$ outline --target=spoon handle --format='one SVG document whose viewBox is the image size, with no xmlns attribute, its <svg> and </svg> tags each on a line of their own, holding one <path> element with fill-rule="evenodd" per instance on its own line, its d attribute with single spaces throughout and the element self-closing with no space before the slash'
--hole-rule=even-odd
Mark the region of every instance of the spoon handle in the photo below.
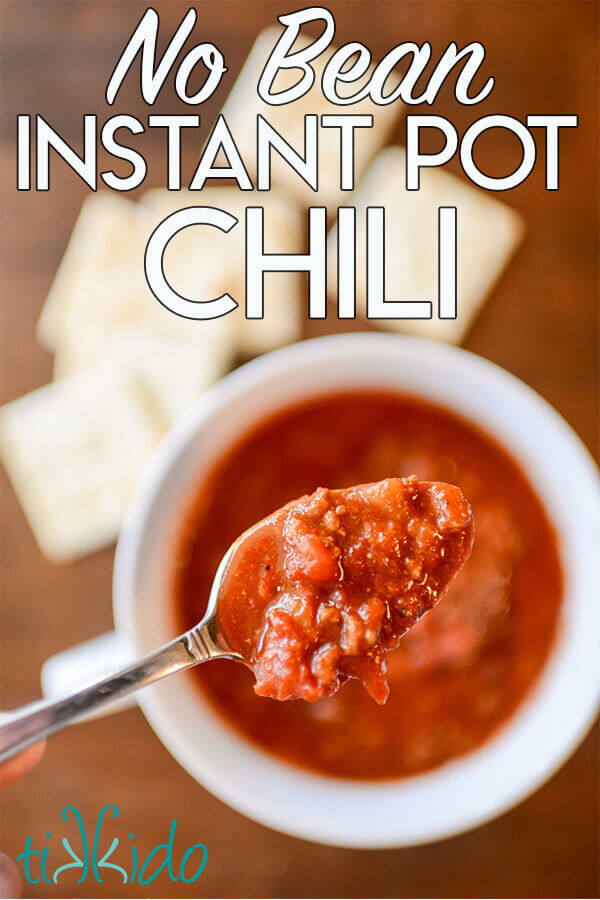
<svg viewBox="0 0 600 900">
<path fill-rule="evenodd" d="M 188 668 L 212 658 L 231 655 L 213 638 L 211 624 L 210 620 L 197 626 L 151 654 L 97 682 L 64 698 L 56 700 L 43 700 L 26 705 L 0 718 L 0 763 L 34 743 L 61 730 L 65 727 L 136 690 L 174 673 Z"/>
</svg>

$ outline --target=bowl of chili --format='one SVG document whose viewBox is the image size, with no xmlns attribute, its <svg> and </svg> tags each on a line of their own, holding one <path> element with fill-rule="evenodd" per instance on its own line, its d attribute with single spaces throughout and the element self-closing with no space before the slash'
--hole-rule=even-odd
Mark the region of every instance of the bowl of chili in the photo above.
<svg viewBox="0 0 600 900">
<path fill-rule="evenodd" d="M 397 335 L 360 334 L 316 339 L 276 351 L 238 369 L 206 394 L 166 438 L 138 489 L 119 540 L 114 573 L 114 619 L 122 644 L 139 654 L 161 644 L 202 611 L 203 591 L 225 543 L 273 509 L 326 481 L 331 488 L 403 474 L 458 483 L 474 508 L 476 545 L 443 616 L 428 622 L 446 602 L 423 618 L 426 627 L 390 661 L 390 702 L 379 708 L 354 682 L 341 688 L 338 703 L 281 702 L 253 695 L 251 673 L 208 665 L 195 676 L 173 678 L 141 694 L 138 700 L 153 729 L 175 758 L 200 783 L 231 806 L 261 823 L 299 837 L 338 846 L 370 848 L 414 845 L 448 837 L 477 826 L 515 805 L 546 781 L 577 747 L 597 714 L 600 691 L 600 623 L 598 547 L 600 540 L 600 489 L 595 464 L 568 424 L 535 392 L 501 368 L 464 350 Z"/>
</svg>

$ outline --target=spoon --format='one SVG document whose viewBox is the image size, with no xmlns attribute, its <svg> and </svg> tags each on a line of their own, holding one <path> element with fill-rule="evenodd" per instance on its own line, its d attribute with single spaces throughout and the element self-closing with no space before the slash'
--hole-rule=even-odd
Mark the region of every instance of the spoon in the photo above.
<svg viewBox="0 0 600 900">
<path fill-rule="evenodd" d="M 210 591 L 206 614 L 200 623 L 150 655 L 65 698 L 34 703 L 8 714 L 0 726 L 0 762 L 114 701 L 167 676 L 212 659 L 225 658 L 243 662 L 255 672 L 255 693 L 279 700 L 298 699 L 314 701 L 332 694 L 351 677 L 360 679 L 375 701 L 384 704 L 389 690 L 383 656 L 437 602 L 470 554 L 473 537 L 472 510 L 458 488 L 440 483 L 420 482 L 414 476 L 332 491 L 322 488 L 285 506 L 243 533 L 229 548 L 220 563 Z"/>
<path fill-rule="evenodd" d="M 209 660 L 220 658 L 232 659 L 248 664 L 242 655 L 228 647 L 220 628 L 217 613 L 217 604 L 222 580 L 232 555 L 250 532 L 245 532 L 230 547 L 222 559 L 213 582 L 205 615 L 200 623 L 154 652 L 81 690 L 61 699 L 34 702 L 2 717 L 0 728 L 0 763 L 35 743 L 94 713 L 107 705 L 165 677 Z"/>
</svg>

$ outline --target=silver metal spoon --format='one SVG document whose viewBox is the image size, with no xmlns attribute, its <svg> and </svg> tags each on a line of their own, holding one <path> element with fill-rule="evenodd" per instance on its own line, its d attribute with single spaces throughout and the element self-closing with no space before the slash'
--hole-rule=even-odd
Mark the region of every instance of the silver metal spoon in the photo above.
<svg viewBox="0 0 600 900">
<path fill-rule="evenodd" d="M 205 615 L 198 625 L 142 659 L 87 687 L 59 700 L 34 702 L 2 716 L 0 727 L 0 763 L 42 739 L 55 733 L 128 694 L 170 675 L 211 659 L 226 658 L 248 663 L 240 654 L 228 647 L 219 626 L 217 606 L 221 584 L 230 559 L 242 540 L 248 536 L 247 531 L 232 544 L 221 561 L 213 582 Z"/>
</svg>

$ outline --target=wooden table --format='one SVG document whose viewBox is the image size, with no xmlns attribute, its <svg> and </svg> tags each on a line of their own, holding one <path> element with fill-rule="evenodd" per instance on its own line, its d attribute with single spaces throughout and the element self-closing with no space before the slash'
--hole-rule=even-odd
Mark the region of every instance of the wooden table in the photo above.
<svg viewBox="0 0 600 900">
<path fill-rule="evenodd" d="M 77 886 L 67 872 L 60 886 L 27 886 L 28 896 L 385 896 L 518 897 L 599 896 L 598 730 L 592 733 L 558 775 L 518 808 L 469 834 L 431 846 L 366 853 L 318 846 L 277 834 L 242 817 L 200 788 L 169 756 L 138 711 L 129 711 L 66 732 L 52 740 L 38 769 L 5 791 L 2 816 L 2 848 L 14 857 L 30 834 L 36 846 L 51 831 L 51 866 L 58 865 L 59 837 L 73 829 L 59 818 L 62 807 L 74 803 L 84 814 L 90 828 L 102 804 L 113 802 L 122 810 L 112 833 L 126 841 L 130 830 L 141 853 L 166 839 L 170 820 L 176 817 L 178 851 L 200 840 L 208 845 L 208 866 L 195 887 L 172 884 L 164 875 L 149 886 L 119 888 L 119 876 Z M 482 40 L 487 49 L 487 69 L 497 77 L 494 92 L 481 108 L 458 107 L 448 86 L 440 94 L 435 111 L 452 119 L 460 130 L 485 112 L 507 112 L 522 119 L 529 113 L 578 113 L 580 128 L 564 132 L 561 143 L 561 191 L 545 192 L 541 164 L 532 178 L 504 198 L 525 215 L 528 239 L 467 338 L 466 346 L 523 378 L 566 417 L 593 452 L 598 454 L 598 37 L 598 5 L 593 2 L 349 2 L 329 4 L 338 21 L 337 41 L 364 40 L 377 58 L 400 40 L 431 41 L 435 53 L 452 41 Z M 3 2 L 2 227 L 2 350 L 1 401 L 7 401 L 49 380 L 52 360 L 36 342 L 33 328 L 86 188 L 60 164 L 53 166 L 51 193 L 17 193 L 15 186 L 15 114 L 41 112 L 67 140 L 80 141 L 82 113 L 97 112 L 101 120 L 117 110 L 145 116 L 150 111 L 138 97 L 138 76 L 128 79 L 112 112 L 104 104 L 104 87 L 117 56 L 146 5 L 138 3 Z M 111 628 L 111 550 L 66 566 L 53 566 L 41 557 L 13 493 L 2 475 L 2 705 L 9 708 L 37 696 L 40 664 L 51 654 Z M 258 29 L 299 4 L 220 2 L 196 4 L 200 14 L 199 34 L 222 47 L 232 74 L 237 71 Z M 482 140 L 483 167 L 499 174 L 518 153 L 509 139 L 505 143 Z M 150 161 L 149 187 L 165 181 L 161 138 L 144 138 Z M 189 4 L 160 3 L 163 33 L 170 33 Z M 205 135 L 227 92 L 225 85 L 202 111 Z M 185 112 L 169 91 L 163 92 L 153 112 Z M 200 147 L 186 147 L 183 173 L 189 180 Z M 340 330 L 333 321 L 324 330 Z"/>
</svg>

